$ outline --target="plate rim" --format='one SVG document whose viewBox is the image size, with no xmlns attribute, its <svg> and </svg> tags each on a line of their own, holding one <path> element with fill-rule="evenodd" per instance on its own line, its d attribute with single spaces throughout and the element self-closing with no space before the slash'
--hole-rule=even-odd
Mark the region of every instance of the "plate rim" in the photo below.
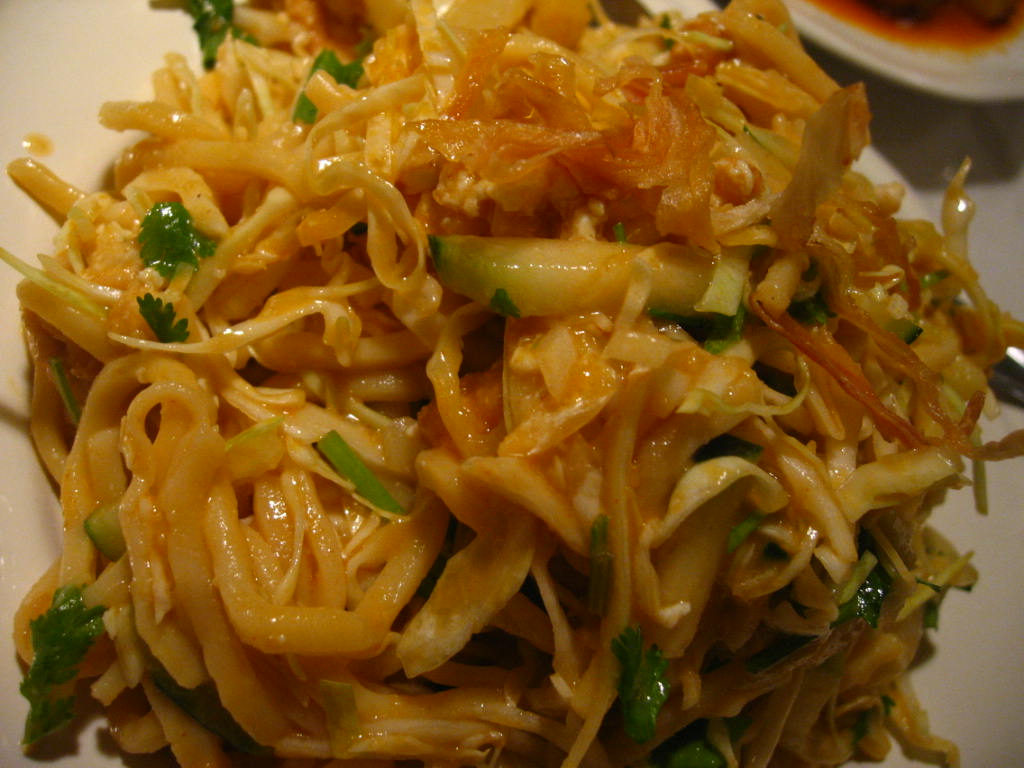
<svg viewBox="0 0 1024 768">
<path fill-rule="evenodd" d="M 801 35 L 814 44 L 876 74 L 896 82 L 934 95 L 972 103 L 1011 101 L 1024 98 L 1024 24 L 1015 37 L 991 48 L 975 52 L 961 52 L 925 46 L 918 48 L 892 40 L 832 14 L 810 0 L 784 0 Z M 966 67 L 971 76 L 952 76 L 958 68 Z"/>
</svg>

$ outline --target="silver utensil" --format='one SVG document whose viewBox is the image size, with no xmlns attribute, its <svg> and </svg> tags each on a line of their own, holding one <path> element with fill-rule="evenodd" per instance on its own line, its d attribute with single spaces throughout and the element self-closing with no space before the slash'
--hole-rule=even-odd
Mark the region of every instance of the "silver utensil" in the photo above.
<svg viewBox="0 0 1024 768">
<path fill-rule="evenodd" d="M 995 365 L 989 383 L 998 400 L 1024 408 L 1024 349 L 1010 347 L 1005 358 Z"/>
</svg>

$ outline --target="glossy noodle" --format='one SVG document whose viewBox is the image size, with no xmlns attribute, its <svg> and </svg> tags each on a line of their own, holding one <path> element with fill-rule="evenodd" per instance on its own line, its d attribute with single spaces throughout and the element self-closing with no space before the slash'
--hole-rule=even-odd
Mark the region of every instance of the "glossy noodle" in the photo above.
<svg viewBox="0 0 1024 768">
<path fill-rule="evenodd" d="M 943 228 L 897 218 L 902 191 L 850 170 L 870 140 L 864 88 L 838 86 L 803 52 L 784 7 L 769 0 L 736 0 L 725 11 L 618 26 L 580 0 L 498 3 L 318 3 L 293 1 L 239 9 L 210 71 L 194 70 L 176 53 L 154 77 L 152 101 L 106 103 L 99 118 L 109 128 L 143 136 L 117 160 L 112 190 L 81 192 L 33 160 L 13 163 L 10 175 L 64 221 L 53 252 L 33 268 L 4 253 L 27 276 L 18 289 L 34 371 L 31 435 L 60 493 L 64 543 L 59 558 L 25 599 L 14 628 L 21 656 L 33 658 L 30 622 L 48 609 L 58 587 L 79 589 L 85 606 L 102 606 L 102 626 L 79 668 L 125 753 L 169 752 L 180 766 L 247 764 L 253 753 L 282 766 L 659 766 L 701 752 L 716 766 L 827 766 L 886 755 L 895 739 L 940 762 L 957 763 L 956 747 L 931 734 L 905 674 L 944 594 L 974 583 L 971 563 L 925 523 L 946 490 L 970 485 L 970 467 L 1019 452 L 1019 436 L 985 445 L 976 424 L 993 407 L 986 374 L 1020 329 L 988 301 L 964 254 L 963 169 L 952 184 Z M 176 257 L 169 229 L 192 244 Z"/>
</svg>

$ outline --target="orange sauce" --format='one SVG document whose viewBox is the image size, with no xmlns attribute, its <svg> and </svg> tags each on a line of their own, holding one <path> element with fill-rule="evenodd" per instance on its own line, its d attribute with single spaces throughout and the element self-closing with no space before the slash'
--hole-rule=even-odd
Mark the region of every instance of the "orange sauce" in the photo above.
<svg viewBox="0 0 1024 768">
<path fill-rule="evenodd" d="M 881 36 L 909 45 L 951 48 L 967 52 L 977 52 L 981 49 L 996 46 L 1013 38 L 1024 25 L 1024 2 L 1018 2 L 1012 18 L 1000 25 L 989 25 L 978 19 L 954 2 L 944 2 L 929 19 L 911 20 L 893 18 L 881 12 L 863 0 L 809 0 L 826 11 Z"/>
</svg>

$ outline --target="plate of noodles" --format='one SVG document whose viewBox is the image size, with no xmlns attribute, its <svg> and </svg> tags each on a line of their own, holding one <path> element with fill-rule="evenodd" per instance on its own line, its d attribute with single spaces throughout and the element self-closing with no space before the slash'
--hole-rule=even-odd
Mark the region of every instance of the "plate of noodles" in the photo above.
<svg viewBox="0 0 1024 768">
<path fill-rule="evenodd" d="M 206 63 L 184 6 L 39 0 L 0 6 L 0 62 L 9 73 L 0 143 L 9 178 L 0 187 L 3 484 L 0 490 L 0 760 L 5 766 L 218 765 L 758 766 L 859 763 L 909 768 L 921 757 L 975 765 L 1010 764 L 1024 754 L 1024 738 L 1008 714 L 1024 709 L 1018 641 L 1024 530 L 1013 510 L 1024 484 L 1014 467 L 1024 416 L 985 399 L 985 370 L 1022 336 L 1018 322 L 996 313 L 965 257 L 963 176 L 953 181 L 943 234 L 867 142 L 864 90 L 832 82 L 803 51 L 776 3 L 745 0 L 698 18 L 668 15 L 629 29 L 591 18 L 585 2 L 471 3 L 373 3 L 365 18 L 342 3 L 288 3 L 292 16 L 271 8 L 195 3 Z"/>
<path fill-rule="evenodd" d="M 972 102 L 1024 99 L 1024 10 L 1019 1 L 962 3 L 966 6 L 992 7 L 991 13 L 1002 14 L 991 21 L 983 20 L 958 0 L 911 2 L 881 0 L 876 6 L 891 6 L 898 15 L 888 15 L 864 0 L 791 0 L 790 6 L 795 22 L 807 39 L 871 71 L 908 86 L 937 95 Z M 923 19 L 901 18 L 899 12 L 926 14 Z"/>
</svg>

